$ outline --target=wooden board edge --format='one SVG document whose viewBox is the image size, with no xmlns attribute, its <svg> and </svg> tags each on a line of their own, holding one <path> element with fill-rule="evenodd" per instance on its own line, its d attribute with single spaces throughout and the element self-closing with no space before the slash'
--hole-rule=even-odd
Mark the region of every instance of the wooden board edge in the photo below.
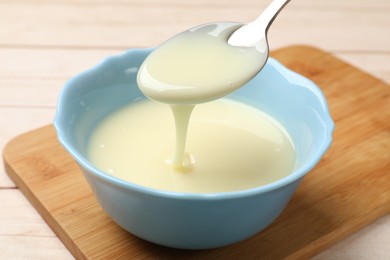
<svg viewBox="0 0 390 260">
<path fill-rule="evenodd" d="M 34 194 L 22 179 L 16 172 L 10 164 L 8 158 L 8 150 L 12 148 L 13 143 L 17 142 L 25 136 L 37 131 L 41 130 L 45 128 L 49 128 L 53 125 L 48 125 L 32 130 L 17 136 L 11 139 L 6 145 L 3 150 L 3 155 L 2 153 L 4 169 L 9 178 L 13 181 L 16 186 L 31 204 L 35 210 L 36 210 L 46 223 L 69 251 L 76 259 L 88 259 L 78 247 L 73 240 L 69 239 L 65 231 L 62 227 L 56 220 L 49 212 Z"/>
</svg>

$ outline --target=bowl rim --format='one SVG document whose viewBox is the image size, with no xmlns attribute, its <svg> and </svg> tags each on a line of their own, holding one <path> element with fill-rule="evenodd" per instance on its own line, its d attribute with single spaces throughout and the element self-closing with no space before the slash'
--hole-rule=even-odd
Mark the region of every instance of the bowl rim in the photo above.
<svg viewBox="0 0 390 260">
<path fill-rule="evenodd" d="M 62 115 L 66 107 L 66 100 L 67 94 L 73 86 L 75 82 L 86 76 L 95 74 L 98 71 L 103 69 L 110 63 L 126 58 L 134 54 L 149 54 L 154 48 L 134 48 L 121 53 L 110 56 L 104 59 L 99 63 L 89 69 L 74 76 L 67 81 L 61 91 L 58 100 L 57 108 L 53 124 L 56 131 L 59 142 L 69 153 L 78 164 L 82 168 L 88 171 L 92 175 L 109 183 L 120 187 L 124 189 L 128 189 L 145 194 L 160 197 L 189 200 L 220 200 L 247 197 L 269 192 L 282 188 L 301 179 L 304 175 L 314 168 L 328 149 L 332 142 L 332 135 L 334 131 L 335 125 L 330 115 L 328 105 L 324 95 L 320 89 L 315 83 L 303 76 L 289 69 L 273 58 L 269 57 L 267 64 L 271 65 L 283 78 L 296 78 L 300 82 L 305 82 L 304 86 L 314 93 L 320 102 L 323 113 L 322 119 L 325 123 L 325 138 L 319 147 L 315 155 L 299 169 L 295 170 L 287 176 L 274 182 L 261 186 L 243 190 L 223 192 L 205 193 L 176 192 L 156 189 L 129 182 L 108 174 L 94 166 L 73 146 L 69 144 L 64 136 Z M 290 83 L 299 86 L 303 86 L 303 83 L 293 83 L 289 80 Z"/>
</svg>

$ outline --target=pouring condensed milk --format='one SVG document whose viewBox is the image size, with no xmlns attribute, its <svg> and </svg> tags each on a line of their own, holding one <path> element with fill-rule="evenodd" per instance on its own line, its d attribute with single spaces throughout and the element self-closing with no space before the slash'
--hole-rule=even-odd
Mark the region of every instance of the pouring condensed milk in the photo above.
<svg viewBox="0 0 390 260">
<path fill-rule="evenodd" d="M 223 97 L 239 88 L 253 77 L 261 68 L 268 55 L 255 47 L 234 47 L 227 44 L 227 39 L 240 25 L 226 22 L 198 26 L 172 38 L 155 49 L 146 59 L 138 71 L 138 84 L 144 95 L 157 102 L 145 100 L 129 105 L 110 115 L 100 123 L 91 136 L 89 147 L 89 156 L 92 163 L 102 170 L 118 177 L 137 184 L 158 189 L 178 192 L 201 193 L 227 192 L 252 188 L 271 183 L 288 175 L 292 172 L 295 162 L 295 154 L 293 145 L 287 131 L 275 119 L 259 110 L 244 104 Z"/>
</svg>

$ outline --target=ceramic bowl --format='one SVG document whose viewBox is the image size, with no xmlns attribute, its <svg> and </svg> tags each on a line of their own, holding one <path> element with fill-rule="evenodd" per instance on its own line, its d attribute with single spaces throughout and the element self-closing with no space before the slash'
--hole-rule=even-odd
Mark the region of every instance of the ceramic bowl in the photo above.
<svg viewBox="0 0 390 260">
<path fill-rule="evenodd" d="M 170 192 L 153 189 L 122 180 L 104 173 L 89 162 L 86 155 L 86 147 L 90 133 L 101 119 L 120 107 L 140 99 L 145 98 L 137 87 L 136 78 L 138 69 L 152 49 L 133 49 L 119 55 L 110 57 L 91 69 L 72 78 L 64 87 L 59 98 L 58 108 L 54 123 L 59 140 L 79 165 L 100 205 L 115 222 L 128 231 L 145 240 L 165 246 L 186 249 L 203 249 L 225 246 L 245 239 L 254 235 L 266 227 L 282 212 L 304 175 L 316 165 L 330 145 L 334 126 L 328 111 L 326 100 L 318 87 L 311 81 L 287 69 L 271 57 L 262 71 L 251 81 L 228 97 L 248 104 L 269 113 L 282 123 L 291 136 L 297 155 L 295 169 L 289 176 L 267 185 L 246 190 L 232 192 L 205 194 L 197 194 Z"/>
</svg>

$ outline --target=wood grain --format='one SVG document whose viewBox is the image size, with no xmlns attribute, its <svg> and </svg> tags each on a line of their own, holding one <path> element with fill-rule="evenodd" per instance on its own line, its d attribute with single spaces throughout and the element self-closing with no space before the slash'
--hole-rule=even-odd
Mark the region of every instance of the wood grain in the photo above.
<svg viewBox="0 0 390 260">
<path fill-rule="evenodd" d="M 269 228 L 254 237 L 240 243 L 220 249 L 199 251 L 175 250 L 154 245 L 137 238 L 126 232 L 113 223 L 98 206 L 76 164 L 58 143 L 53 128 L 49 126 L 21 135 L 9 143 L 4 152 L 5 165 L 9 175 L 64 243 L 75 257 L 96 259 L 128 257 L 151 258 L 220 258 L 224 256 L 263 259 L 300 259 L 310 257 L 390 211 L 390 121 L 390 89 L 387 84 L 339 60 L 328 53 L 310 47 L 296 46 L 275 51 L 272 55 L 292 69 L 312 79 L 322 88 L 328 100 L 331 113 L 336 123 L 333 144 L 318 166 L 307 175 L 284 212 Z"/>
</svg>

